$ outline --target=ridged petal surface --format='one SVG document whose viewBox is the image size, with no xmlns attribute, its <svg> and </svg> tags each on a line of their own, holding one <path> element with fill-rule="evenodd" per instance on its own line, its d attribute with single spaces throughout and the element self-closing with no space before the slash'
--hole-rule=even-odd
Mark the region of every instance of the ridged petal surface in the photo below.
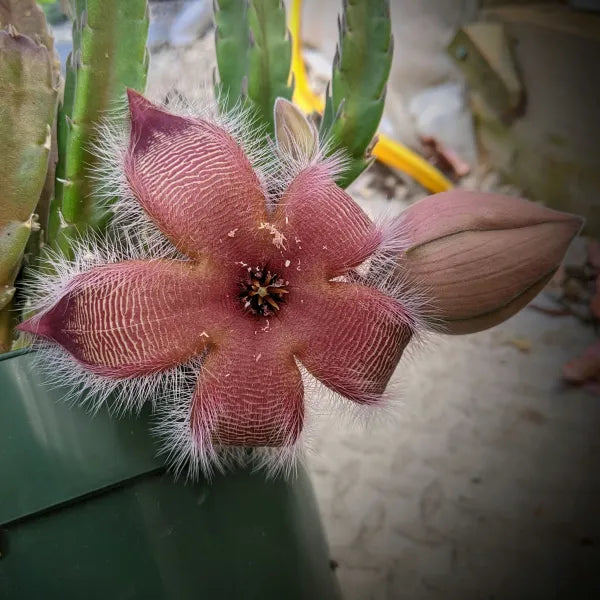
<svg viewBox="0 0 600 600">
<path fill-rule="evenodd" d="M 207 121 L 176 116 L 156 107 L 137 93 L 130 91 L 131 139 L 125 165 L 126 176 L 134 194 L 144 209 L 157 225 L 181 251 L 194 258 L 206 255 L 225 257 L 235 261 L 260 259 L 252 252 L 268 234 L 259 225 L 266 220 L 266 203 L 260 183 L 243 151 L 225 130 Z"/>
<path fill-rule="evenodd" d="M 307 168 L 296 177 L 285 192 L 274 217 L 275 227 L 285 232 L 289 252 L 293 257 L 293 263 L 303 270 L 323 270 L 328 278 L 340 274 L 364 261 L 376 248 L 380 240 L 370 219 L 355 202 L 324 173 L 322 167 L 317 166 Z"/>
<path fill-rule="evenodd" d="M 412 334 L 408 318 L 397 303 L 377 290 L 356 283 L 325 283 L 321 288 L 309 288 L 298 291 L 298 301 L 307 308 L 294 313 L 294 331 L 302 340 L 297 357 L 312 375 L 328 387 L 348 398 L 360 403 L 373 403 L 383 392 Z"/>
<path fill-rule="evenodd" d="M 290 342 L 281 326 L 271 323 L 267 324 L 264 319 L 252 319 L 237 324 L 238 328 L 228 336 L 226 340 L 210 350 L 203 367 L 193 401 L 192 416 L 192 433 L 198 438 L 210 438 L 211 442 L 223 445 L 244 446 L 279 446 L 291 444 L 297 439 L 303 424 L 303 387 L 300 373 L 293 357 Z"/>
<path fill-rule="evenodd" d="M 48 338 L 62 345 L 77 359 L 95 373 L 115 377 L 136 376 L 158 371 L 183 362 L 193 356 L 201 353 L 225 318 L 221 306 L 211 302 L 213 295 L 219 296 L 218 286 L 224 284 L 205 268 L 185 262 L 161 260 L 157 261 L 128 261 L 95 268 L 75 277 L 66 292 L 50 309 L 22 324 L 20 329 Z"/>
</svg>

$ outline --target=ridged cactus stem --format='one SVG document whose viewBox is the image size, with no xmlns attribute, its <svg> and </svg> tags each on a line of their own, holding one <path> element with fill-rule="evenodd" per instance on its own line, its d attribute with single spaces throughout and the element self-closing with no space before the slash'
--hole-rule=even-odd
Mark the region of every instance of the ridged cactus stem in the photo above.
<svg viewBox="0 0 600 600">
<path fill-rule="evenodd" d="M 60 248 L 65 254 L 69 254 L 69 242 L 67 237 L 61 233 L 61 226 L 65 225 L 62 216 L 61 208 L 66 174 L 66 163 L 67 145 L 69 136 L 70 122 L 73 106 L 76 77 L 76 71 L 73 64 L 72 53 L 70 53 L 66 62 L 66 75 L 62 100 L 59 105 L 57 119 L 57 135 L 58 157 L 55 175 L 55 188 L 54 201 L 51 202 L 48 220 L 48 241 L 54 249 Z"/>
<path fill-rule="evenodd" d="M 38 225 L 33 214 L 44 185 L 51 146 L 51 132 L 55 114 L 57 98 L 56 80 L 50 54 L 46 47 L 17 32 L 11 25 L 7 31 L 0 31 L 0 80 L 2 84 L 0 108 L 0 146 L 2 150 L 2 159 L 0 163 L 0 323 L 0 351 L 9 350 L 12 342 L 11 319 L 8 313 L 14 292 L 14 283 L 31 230 Z"/>
<path fill-rule="evenodd" d="M 107 118 L 123 98 L 127 87 L 144 91 L 148 64 L 146 45 L 149 20 L 147 0 L 77 0 L 75 4 L 73 31 L 73 50 L 68 62 L 65 95 L 59 116 L 59 160 L 57 172 L 58 187 L 54 204 L 51 208 L 50 244 L 66 253 L 70 254 L 70 238 L 90 227 L 101 230 L 107 219 L 106 207 L 100 205 L 94 197 L 90 171 L 94 168 L 95 158 L 91 151 L 98 134 L 98 122 Z"/>
<path fill-rule="evenodd" d="M 349 185 L 370 163 L 369 149 L 383 113 L 386 85 L 390 70 L 393 51 L 393 41 L 391 29 L 389 0 L 344 0 L 343 14 L 338 22 L 340 39 L 334 60 L 330 94 L 327 98 L 326 105 L 320 129 L 320 136 L 329 142 L 331 151 L 341 149 L 349 155 L 350 161 L 349 168 L 338 183 L 343 187 Z"/>
<path fill-rule="evenodd" d="M 248 29 L 247 0 L 214 0 L 215 40 L 215 46 L 219 78 L 215 88 L 221 111 L 225 112 L 236 106 L 246 92 L 248 65 L 248 56 L 250 45 L 250 34 Z"/>
<path fill-rule="evenodd" d="M 287 30 L 285 10 L 282 0 L 250 0 L 248 11 L 248 23 L 250 31 L 250 46 L 248 60 L 248 96 L 251 106 L 255 109 L 260 122 L 272 137 L 274 133 L 274 109 L 275 101 L 279 96 L 291 101 L 294 86 L 288 84 L 291 67 L 291 38 Z"/>
</svg>

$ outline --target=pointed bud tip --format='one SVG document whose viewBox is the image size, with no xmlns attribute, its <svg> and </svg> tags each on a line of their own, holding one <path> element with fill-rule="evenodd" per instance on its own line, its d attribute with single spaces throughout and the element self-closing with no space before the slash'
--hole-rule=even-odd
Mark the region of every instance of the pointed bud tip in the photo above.
<svg viewBox="0 0 600 600">
<path fill-rule="evenodd" d="M 409 247 L 400 259 L 401 271 L 429 292 L 432 321 L 442 325 L 449 334 L 473 333 L 497 325 L 518 312 L 542 290 L 562 261 L 572 240 L 582 229 L 584 221 L 580 216 L 553 210 L 541 205 L 512 197 L 458 190 L 429 197 L 409 207 L 403 222 L 409 241 Z"/>
<path fill-rule="evenodd" d="M 577 235 L 581 233 L 585 224 L 585 219 L 578 215 L 547 209 L 554 214 L 556 219 L 547 223 L 548 233 L 545 242 L 548 249 L 553 248 L 558 252 L 560 256 L 564 257 L 572 241 Z"/>
<path fill-rule="evenodd" d="M 572 238 L 580 234 L 585 226 L 585 218 L 579 215 L 568 213 L 561 213 L 565 215 L 565 220 L 569 222 L 573 233 Z"/>
<path fill-rule="evenodd" d="M 291 112 L 296 113 L 299 117 L 306 118 L 301 110 L 291 101 L 283 97 L 277 97 L 274 104 L 274 111 L 275 115 L 279 115 L 280 117 L 284 117 Z"/>
<path fill-rule="evenodd" d="M 318 133 L 314 125 L 295 104 L 284 98 L 278 97 L 274 104 L 275 135 L 278 148 L 284 153 L 296 159 L 305 161 L 313 159 L 318 149 Z"/>
</svg>

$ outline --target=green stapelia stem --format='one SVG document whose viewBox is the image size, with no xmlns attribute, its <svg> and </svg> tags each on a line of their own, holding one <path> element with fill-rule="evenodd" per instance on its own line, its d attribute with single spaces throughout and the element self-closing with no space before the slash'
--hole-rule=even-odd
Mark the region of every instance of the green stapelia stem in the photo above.
<svg viewBox="0 0 600 600">
<path fill-rule="evenodd" d="M 349 167 L 337 184 L 347 187 L 370 163 L 369 149 L 383 113 L 386 85 L 390 70 L 393 52 L 389 0 L 344 0 L 343 14 L 339 22 L 339 42 L 334 61 L 330 93 L 327 97 L 325 110 L 320 128 L 320 138 L 328 142 L 330 151 L 344 150 L 350 159 Z"/>
<path fill-rule="evenodd" d="M 248 28 L 247 0 L 214 0 L 215 38 L 215 46 L 219 78 L 219 82 L 215 85 L 215 89 L 221 111 L 226 112 L 240 104 L 246 91 L 248 66 L 248 56 L 250 44 L 250 36 Z"/>
<path fill-rule="evenodd" d="M 260 123 L 270 135 L 274 137 L 274 102 L 279 97 L 291 100 L 293 92 L 293 85 L 288 85 L 291 63 L 291 40 L 286 25 L 285 8 L 281 0 L 250 0 L 248 10 L 248 23 L 250 31 L 250 46 L 248 58 L 248 97 L 250 104 L 255 110 Z"/>
<path fill-rule="evenodd" d="M 101 205 L 94 197 L 90 172 L 94 167 L 95 158 L 91 150 L 97 138 L 99 122 L 109 117 L 122 100 L 127 87 L 144 91 L 148 65 L 146 43 L 149 22 L 147 0 L 76 0 L 74 8 L 73 50 L 68 62 L 64 99 L 59 113 L 58 130 L 59 160 L 57 170 L 57 192 L 50 213 L 50 241 L 53 247 L 61 250 L 69 256 L 72 252 L 70 239 L 89 228 L 102 229 L 107 221 L 107 205 Z"/>
<path fill-rule="evenodd" d="M 2 152 L 0 163 L 0 352 L 9 350 L 12 342 L 12 321 L 11 304 L 14 293 L 14 283 L 30 233 L 36 222 L 33 214 L 44 185 L 51 146 L 51 132 L 55 114 L 57 98 L 56 79 L 53 72 L 51 56 L 46 47 L 17 32 L 10 25 L 8 30 L 0 31 L 0 80 L 2 84 L 0 91 L 0 145 Z"/>
</svg>

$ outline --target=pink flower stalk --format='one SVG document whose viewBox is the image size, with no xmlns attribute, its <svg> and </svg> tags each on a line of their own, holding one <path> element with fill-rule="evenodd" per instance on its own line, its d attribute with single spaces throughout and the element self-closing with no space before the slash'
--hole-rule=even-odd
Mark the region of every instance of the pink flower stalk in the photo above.
<svg viewBox="0 0 600 600">
<path fill-rule="evenodd" d="M 334 392 L 360 405 L 378 404 L 407 344 L 424 321 L 457 332 L 491 326 L 513 314 L 557 265 L 581 222 L 517 199 L 505 205 L 496 195 L 486 213 L 486 195 L 463 193 L 435 196 L 410 208 L 401 219 L 376 225 L 334 181 L 342 163 L 337 158 L 323 159 L 314 128 L 289 102 L 278 100 L 275 111 L 277 142 L 270 168 L 256 166 L 265 159 L 245 150 L 243 136 L 209 120 L 172 114 L 129 91 L 130 127 L 123 150 L 109 144 L 105 152 L 122 175 L 118 192 L 126 198 L 115 208 L 119 237 L 129 239 L 124 248 L 82 247 L 74 263 L 55 262 L 56 280 L 41 279 L 40 312 L 19 327 L 47 342 L 43 347 L 54 355 L 45 361 L 57 380 L 89 388 L 101 403 L 115 389 L 120 408 L 138 408 L 146 400 L 158 401 L 159 434 L 166 439 L 165 450 L 180 468 L 187 466 L 194 473 L 223 467 L 223 456 L 247 457 L 245 450 L 236 454 L 231 448 L 281 448 L 284 458 L 301 435 L 305 418 L 304 374 L 308 373 Z M 107 196 L 114 196 L 114 168 L 106 179 Z M 474 263 L 493 275 L 486 281 L 471 267 Z M 524 243 L 534 233 L 535 243 Z"/>
</svg>

